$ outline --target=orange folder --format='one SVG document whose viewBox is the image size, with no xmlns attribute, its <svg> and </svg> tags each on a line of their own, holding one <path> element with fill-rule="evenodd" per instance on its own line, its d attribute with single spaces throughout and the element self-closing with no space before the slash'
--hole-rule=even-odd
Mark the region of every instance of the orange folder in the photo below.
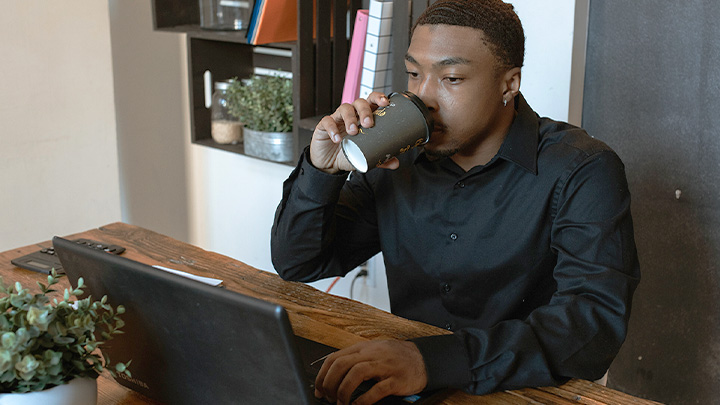
<svg viewBox="0 0 720 405">
<path fill-rule="evenodd" d="M 259 7 L 254 26 L 252 23 L 248 33 L 248 43 L 254 45 L 297 40 L 297 0 L 256 0 L 256 7 Z"/>
<path fill-rule="evenodd" d="M 297 41 L 297 27 L 298 0 L 256 0 L 248 29 L 247 38 L 247 44 L 257 45 L 279 42 Z M 316 30 L 313 23 L 313 31 Z M 313 18 L 316 18 L 315 12 Z"/>
</svg>

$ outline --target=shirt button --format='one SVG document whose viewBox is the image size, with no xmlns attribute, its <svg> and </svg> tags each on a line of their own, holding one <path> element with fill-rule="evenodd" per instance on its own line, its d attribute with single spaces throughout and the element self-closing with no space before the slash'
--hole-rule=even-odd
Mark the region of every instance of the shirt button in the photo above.
<svg viewBox="0 0 720 405">
<path fill-rule="evenodd" d="M 444 283 L 442 286 L 442 288 L 443 292 L 448 293 L 450 292 L 452 288 L 451 287 L 448 283 Z"/>
<path fill-rule="evenodd" d="M 444 327 L 446 328 L 444 329 L 451 330 L 452 330 L 452 324 L 448 323 L 446 323 Z"/>
<path fill-rule="evenodd" d="M 450 235 L 450 239 L 454 241 L 455 240 L 457 240 L 458 236 L 456 233 L 451 233 Z"/>
<path fill-rule="evenodd" d="M 465 186 L 464 182 L 460 181 L 461 182 L 457 182 L 456 185 L 457 188 L 464 188 Z"/>
</svg>

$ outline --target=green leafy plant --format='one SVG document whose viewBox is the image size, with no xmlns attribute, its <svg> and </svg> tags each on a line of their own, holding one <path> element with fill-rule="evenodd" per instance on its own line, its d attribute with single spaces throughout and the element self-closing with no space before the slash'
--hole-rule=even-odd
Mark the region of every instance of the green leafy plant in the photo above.
<svg viewBox="0 0 720 405">
<path fill-rule="evenodd" d="M 97 350 L 104 342 L 121 333 L 120 329 L 124 324 L 119 315 L 124 314 L 124 307 L 107 305 L 107 296 L 96 302 L 90 297 L 78 299 L 83 294 L 84 280 L 80 278 L 76 289 L 65 289 L 62 301 L 48 296 L 55 292 L 51 287 L 58 283 L 60 276 L 53 270 L 48 277 L 48 285 L 38 282 L 40 293 L 32 294 L 17 281 L 13 287 L 7 286 L 0 276 L 0 313 L 0 392 L 30 392 L 39 391 L 66 383 L 77 377 L 97 378 L 106 367 L 114 375 L 123 373 L 129 376 L 128 363 L 117 363 L 111 368 L 110 359 L 106 356 L 101 357 Z"/>
<path fill-rule="evenodd" d="M 227 91 L 228 95 L 229 112 L 240 120 L 246 128 L 257 131 L 266 132 L 292 132 L 293 118 L 292 85 L 292 79 L 276 76 L 252 75 L 249 79 L 241 81 L 236 78 L 232 80 Z"/>
</svg>

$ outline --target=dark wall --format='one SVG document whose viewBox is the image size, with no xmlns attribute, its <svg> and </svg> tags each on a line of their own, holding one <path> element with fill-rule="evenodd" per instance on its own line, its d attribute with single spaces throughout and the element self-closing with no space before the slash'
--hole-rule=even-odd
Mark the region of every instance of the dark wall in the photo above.
<svg viewBox="0 0 720 405">
<path fill-rule="evenodd" d="M 591 0 L 583 112 L 583 126 L 595 137 L 603 140 L 616 150 L 625 163 L 633 199 L 632 209 L 642 272 L 642 279 L 634 300 L 629 336 L 610 372 L 609 386 L 636 395 L 672 404 L 716 403 L 720 390 L 720 198 L 720 23 L 720 2 L 713 0 L 678 1 L 674 0 Z"/>
</svg>

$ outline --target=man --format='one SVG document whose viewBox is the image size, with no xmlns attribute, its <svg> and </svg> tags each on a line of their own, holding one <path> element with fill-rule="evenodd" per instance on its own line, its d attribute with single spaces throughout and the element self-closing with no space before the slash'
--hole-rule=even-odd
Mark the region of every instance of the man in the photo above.
<svg viewBox="0 0 720 405">
<path fill-rule="evenodd" d="M 338 351 L 326 360 L 316 381 L 316 395 L 344 404 L 363 379 L 379 381 L 355 403 L 370 404 L 388 395 L 405 395 L 440 387 L 457 387 L 478 395 L 502 389 L 560 384 L 570 378 L 598 379 L 606 372 L 626 335 L 632 295 L 640 278 L 630 212 L 630 197 L 621 160 L 610 148 L 573 126 L 536 115 L 519 92 L 524 50 L 524 31 L 511 5 L 498 0 L 437 0 L 415 23 L 406 57 L 408 89 L 424 101 L 436 122 L 429 143 L 364 174 L 346 175 L 352 168 L 340 150 L 341 137 L 357 135 L 358 125 L 371 126 L 373 109 L 389 104 L 385 95 L 377 93 L 341 107 L 318 123 L 310 146 L 285 184 L 272 232 L 273 264 L 284 279 L 306 281 L 344 274 L 382 250 L 385 259 L 392 313 L 450 329 L 454 334 L 401 341 L 370 341 Z"/>
</svg>

